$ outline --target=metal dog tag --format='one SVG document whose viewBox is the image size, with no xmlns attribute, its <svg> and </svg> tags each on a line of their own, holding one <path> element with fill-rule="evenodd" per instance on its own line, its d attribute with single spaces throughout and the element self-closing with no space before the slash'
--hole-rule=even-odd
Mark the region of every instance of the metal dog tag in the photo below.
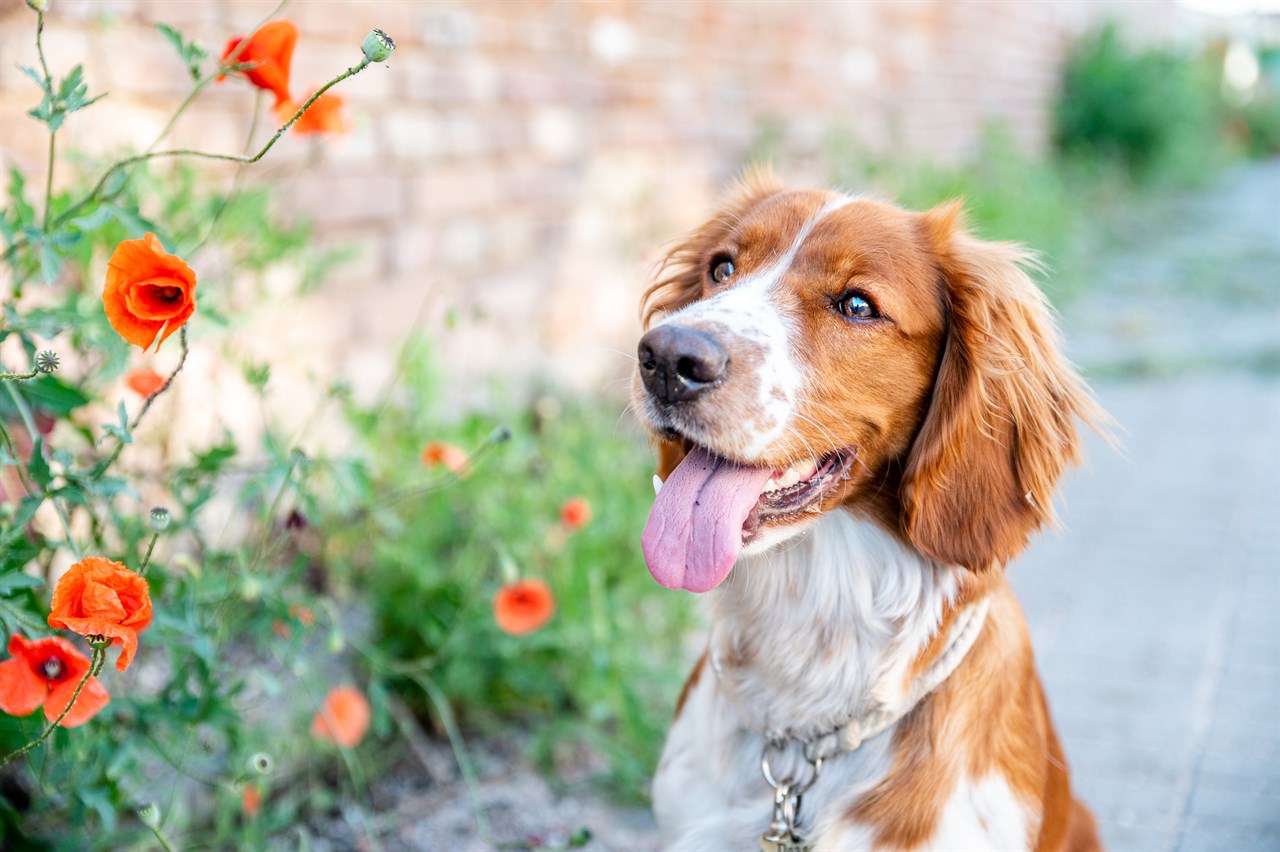
<svg viewBox="0 0 1280 852">
<path fill-rule="evenodd" d="M 760 843 L 762 852 L 811 852 L 812 847 L 808 843 L 806 839 L 794 833 L 789 833 L 784 836 L 776 836 L 771 832 L 762 837 Z"/>
<path fill-rule="evenodd" d="M 800 794 L 792 790 L 789 783 L 783 783 L 776 789 L 773 816 L 769 828 L 761 838 L 760 844 L 762 852 L 811 852 L 812 848 L 807 839 L 796 826 L 800 801 Z"/>
</svg>

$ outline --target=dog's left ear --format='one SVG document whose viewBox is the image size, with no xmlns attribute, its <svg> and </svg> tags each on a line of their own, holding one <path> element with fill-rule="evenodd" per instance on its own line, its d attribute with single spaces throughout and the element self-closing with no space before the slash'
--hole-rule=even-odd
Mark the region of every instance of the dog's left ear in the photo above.
<svg viewBox="0 0 1280 852">
<path fill-rule="evenodd" d="M 960 204 L 952 202 L 921 215 L 922 230 L 936 258 L 947 311 L 947 335 L 926 417 L 908 456 L 904 472 L 904 520 L 908 537 L 919 550 L 942 562 L 980 570 L 1004 564 L 1021 551 L 1030 535 L 1043 525 L 1055 523 L 1052 495 L 1063 469 L 1078 462 L 1080 447 L 1076 418 L 1098 429 L 1106 418 L 1062 354 L 1053 317 L 1043 295 L 1023 269 L 1035 262 L 1019 245 L 979 241 L 964 230 Z"/>
</svg>

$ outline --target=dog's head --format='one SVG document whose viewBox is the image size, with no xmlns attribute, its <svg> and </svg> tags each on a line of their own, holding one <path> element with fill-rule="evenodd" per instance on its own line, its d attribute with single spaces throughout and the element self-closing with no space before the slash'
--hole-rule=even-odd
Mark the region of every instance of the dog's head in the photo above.
<svg viewBox="0 0 1280 852">
<path fill-rule="evenodd" d="M 747 179 L 724 209 L 671 250 L 645 297 L 633 397 L 642 419 L 659 441 L 661 487 L 644 534 L 645 557 L 656 579 L 670 587 L 706 592 L 724 579 L 742 550 L 761 551 L 794 535 L 819 514 L 844 506 L 864 513 L 937 561 L 983 571 L 1015 556 L 1033 531 L 1052 520 L 1052 491 L 1061 472 L 1078 458 L 1077 417 L 1094 423 L 1101 414 L 1061 354 L 1053 320 L 1040 292 L 1023 270 L 1029 257 L 1015 245 L 979 241 L 965 231 L 956 203 L 921 214 L 832 192 L 785 190 L 767 175 Z"/>
</svg>

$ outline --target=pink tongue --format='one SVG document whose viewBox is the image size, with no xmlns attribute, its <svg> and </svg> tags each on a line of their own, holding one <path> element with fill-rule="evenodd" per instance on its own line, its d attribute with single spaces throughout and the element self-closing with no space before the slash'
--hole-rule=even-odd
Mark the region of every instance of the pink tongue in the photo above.
<svg viewBox="0 0 1280 852">
<path fill-rule="evenodd" d="M 734 565 L 742 546 L 742 529 L 772 472 L 772 468 L 740 466 L 698 448 L 689 453 L 666 481 L 656 497 L 642 537 L 642 547 L 650 572 L 659 583 L 667 588 L 706 592 L 722 582 Z"/>
</svg>

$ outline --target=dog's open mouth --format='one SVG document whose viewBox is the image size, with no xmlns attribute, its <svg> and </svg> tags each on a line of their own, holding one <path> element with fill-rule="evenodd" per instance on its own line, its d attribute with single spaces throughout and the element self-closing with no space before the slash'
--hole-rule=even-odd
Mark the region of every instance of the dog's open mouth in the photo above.
<svg viewBox="0 0 1280 852">
<path fill-rule="evenodd" d="M 730 571 L 744 545 L 755 538 L 763 524 L 785 523 L 821 509 L 824 498 L 846 477 L 856 455 L 853 450 L 840 450 L 817 460 L 805 460 L 782 469 L 737 464 L 701 448 L 693 449 L 659 489 L 642 540 L 646 561 L 653 576 L 664 586 L 704 593 L 719 584 Z"/>
</svg>

